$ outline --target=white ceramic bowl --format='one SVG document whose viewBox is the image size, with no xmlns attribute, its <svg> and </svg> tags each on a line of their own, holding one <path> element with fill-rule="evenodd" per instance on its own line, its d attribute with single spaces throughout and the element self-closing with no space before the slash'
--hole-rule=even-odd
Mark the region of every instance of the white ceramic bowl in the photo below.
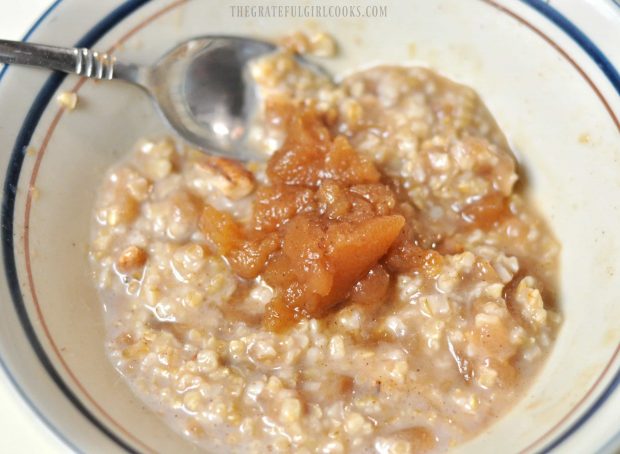
<svg viewBox="0 0 620 454">
<path fill-rule="evenodd" d="M 565 320 L 555 346 L 540 376 L 511 411 L 478 437 L 457 449 L 464 452 L 613 451 L 620 441 L 616 433 L 620 416 L 620 303 L 620 84 L 620 8 L 611 0 L 565 0 L 559 3 L 579 24 L 580 29 L 551 6 L 537 0 L 384 0 L 389 17 L 366 19 L 325 18 L 313 20 L 338 38 L 343 52 L 339 58 L 325 63 L 335 75 L 376 62 L 414 63 L 429 66 L 478 90 L 510 139 L 531 185 L 531 191 L 562 243 L 561 302 Z M 141 137 L 161 134 L 165 128 L 141 91 L 119 83 L 95 83 L 26 68 L 11 68 L 0 75 L 0 167 L 5 178 L 2 208 L 2 277 L 0 281 L 0 358 L 20 393 L 68 445 L 86 452 L 181 452 L 195 449 L 142 407 L 109 364 L 104 352 L 101 308 L 91 282 L 86 254 L 93 194 L 104 170 Z M 240 34 L 270 38 L 308 23 L 304 18 L 233 18 L 229 0 L 94 2 L 63 0 L 57 1 L 27 37 L 34 42 L 113 49 L 119 58 L 148 64 L 175 43 L 192 36 L 211 33 Z M 62 111 L 53 99 L 59 90 L 79 90 L 80 108 L 70 113 Z"/>
</svg>

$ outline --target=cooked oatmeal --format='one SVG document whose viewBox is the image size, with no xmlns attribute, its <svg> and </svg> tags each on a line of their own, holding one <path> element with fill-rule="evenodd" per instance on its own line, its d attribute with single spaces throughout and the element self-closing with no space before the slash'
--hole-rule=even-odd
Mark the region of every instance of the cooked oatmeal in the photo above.
<svg viewBox="0 0 620 454">
<path fill-rule="evenodd" d="M 91 261 L 106 313 L 108 355 L 138 396 L 194 442 L 211 452 L 253 452 L 338 453 L 349 452 L 406 453 L 442 451 L 471 437 L 496 420 L 530 382 L 551 347 L 561 319 L 554 302 L 559 247 L 543 221 L 515 185 L 518 171 L 503 135 L 475 92 L 419 67 L 381 66 L 358 72 L 335 84 L 302 68 L 287 52 L 257 60 L 251 70 L 261 92 L 262 114 L 251 135 L 252 145 L 266 154 L 265 162 L 244 165 L 182 146 L 169 139 L 140 142 L 130 156 L 107 172 L 95 208 Z"/>
</svg>

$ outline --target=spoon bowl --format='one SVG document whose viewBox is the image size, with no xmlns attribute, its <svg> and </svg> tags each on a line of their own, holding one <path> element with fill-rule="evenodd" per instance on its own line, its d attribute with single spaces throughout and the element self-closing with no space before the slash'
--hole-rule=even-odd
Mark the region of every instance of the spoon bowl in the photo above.
<svg viewBox="0 0 620 454">
<path fill-rule="evenodd" d="M 184 42 L 162 57 L 151 69 L 146 85 L 165 119 L 175 131 L 188 141 L 204 149 L 245 161 L 254 154 L 245 145 L 248 128 L 256 112 L 257 104 L 256 88 L 249 73 L 249 61 L 274 52 L 278 48 L 269 43 L 238 37 L 203 37 Z"/>
</svg>

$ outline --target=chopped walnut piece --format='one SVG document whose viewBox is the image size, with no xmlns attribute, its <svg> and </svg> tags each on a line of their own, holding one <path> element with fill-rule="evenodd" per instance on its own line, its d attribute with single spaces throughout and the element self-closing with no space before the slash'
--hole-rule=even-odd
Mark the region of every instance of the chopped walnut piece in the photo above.
<svg viewBox="0 0 620 454">
<path fill-rule="evenodd" d="M 205 155 L 202 159 L 197 159 L 196 164 L 210 181 L 212 185 L 222 192 L 225 196 L 233 200 L 238 200 L 252 193 L 255 187 L 255 181 L 252 173 L 245 168 L 241 163 L 233 160 L 215 156 L 209 156 Z"/>
<path fill-rule="evenodd" d="M 143 249 L 133 245 L 126 248 L 121 254 L 118 259 L 117 264 L 117 269 L 123 273 L 127 273 L 133 270 L 143 267 L 146 262 L 147 258 L 147 253 Z"/>
</svg>

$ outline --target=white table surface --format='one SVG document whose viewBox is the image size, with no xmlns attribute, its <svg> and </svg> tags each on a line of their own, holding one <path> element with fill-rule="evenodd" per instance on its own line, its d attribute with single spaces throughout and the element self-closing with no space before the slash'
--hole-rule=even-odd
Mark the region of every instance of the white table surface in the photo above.
<svg viewBox="0 0 620 454">
<path fill-rule="evenodd" d="M 4 372 L 0 372 L 0 452 L 8 454 L 54 454 L 71 452 L 39 419 L 34 413 L 21 399 L 9 381 Z M 20 40 L 36 20 L 51 4 L 51 0 L 0 0 L 0 38 Z"/>
<path fill-rule="evenodd" d="M 4 373 L 0 370 L 0 453 L 5 454 L 49 454 L 69 453 L 72 451 L 50 431 L 19 396 Z M 0 0 L 0 39 L 21 39 L 37 19 L 51 4 L 53 0 Z M 588 3 L 592 1 L 596 2 L 602 0 L 585 0 L 581 3 L 564 0 L 551 0 L 550 3 L 573 20 L 595 12 Z M 615 48 L 609 49 L 608 44 L 596 31 L 587 28 L 587 20 L 576 21 L 594 38 L 600 37 L 597 44 L 615 56 L 620 49 Z"/>
</svg>

